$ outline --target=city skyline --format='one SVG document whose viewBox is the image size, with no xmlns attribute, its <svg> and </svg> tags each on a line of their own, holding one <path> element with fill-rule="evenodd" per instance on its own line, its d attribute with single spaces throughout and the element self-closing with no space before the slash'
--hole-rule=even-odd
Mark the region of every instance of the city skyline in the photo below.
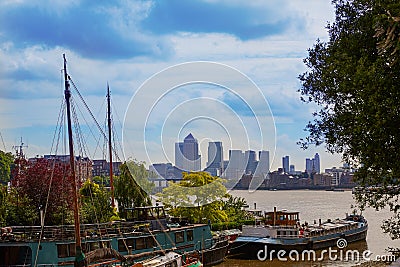
<svg viewBox="0 0 400 267">
<path fill-rule="evenodd" d="M 207 171 L 216 176 L 220 176 L 224 175 L 239 179 L 242 174 L 265 174 L 271 171 L 275 171 L 279 169 L 270 169 L 269 151 L 259 151 L 257 156 L 257 152 L 252 150 L 243 151 L 238 149 L 228 149 L 229 157 L 224 159 L 223 152 L 223 142 L 219 141 L 213 141 L 208 143 L 208 147 L 207 154 L 203 157 L 208 159 L 205 165 L 201 165 L 201 159 L 202 155 L 199 154 L 198 144 L 197 140 L 192 133 L 189 133 L 182 142 L 175 142 L 175 166 L 182 171 Z M 281 168 L 284 173 L 306 172 L 311 173 L 321 173 L 321 161 L 318 153 L 316 153 L 313 159 L 305 158 L 303 166 L 296 166 L 290 163 L 290 159 L 289 155 L 282 157 L 282 164 Z M 158 162 L 155 164 L 170 164 L 173 166 L 171 162 Z"/>
<path fill-rule="evenodd" d="M 125 142 L 123 159 L 133 158 L 150 164 L 160 161 L 174 161 L 174 146 L 166 147 L 192 132 L 196 132 L 201 154 L 206 154 L 209 141 L 220 140 L 224 143 L 224 158 L 230 149 L 253 150 L 269 150 L 272 169 L 279 168 L 283 155 L 290 155 L 293 163 L 298 168 L 303 165 L 303 159 L 317 153 L 321 156 L 321 169 L 341 165 L 340 155 L 331 156 L 322 146 L 304 151 L 295 143 L 308 134 L 302 130 L 311 118 L 316 106 L 304 104 L 300 101 L 298 75 L 307 70 L 302 61 L 307 55 L 307 51 L 317 39 L 327 40 L 326 23 L 335 19 L 331 0 L 302 2 L 290 0 L 285 1 L 230 2 L 226 1 L 189 1 L 147 2 L 113 1 L 105 3 L 76 2 L 69 4 L 59 1 L 7 1 L 0 3 L 0 56 L 0 89 L 1 138 L 0 149 L 10 151 L 14 145 L 18 145 L 21 137 L 28 146 L 26 152 L 29 158 L 50 153 L 54 131 L 63 92 L 61 70 L 63 52 L 67 56 L 69 72 L 96 118 L 100 121 L 108 81 L 114 105 L 115 126 L 119 138 Z M 148 118 L 150 122 L 143 129 L 132 128 L 133 134 L 122 134 L 123 129 L 127 125 L 124 120 L 132 97 L 149 78 L 166 68 L 189 61 L 194 62 L 217 62 L 235 68 L 256 84 L 260 91 L 230 91 L 230 83 L 179 86 L 155 106 L 156 114 L 150 116 L 142 111 L 135 114 L 137 119 Z M 263 119 L 265 110 L 270 110 L 273 117 L 268 117 L 275 125 L 269 129 L 270 136 L 256 136 L 258 125 L 250 121 L 252 111 L 260 112 L 258 119 Z M 190 120 L 209 116 L 217 119 L 205 121 Z M 147 149 L 131 149 L 144 142 Z M 153 97 L 154 91 L 148 90 L 146 97 Z M 96 142 L 90 145 L 91 151 L 96 151 Z M 269 103 L 265 105 L 258 100 L 263 98 Z M 168 14 L 168 20 L 163 19 L 160 14 Z M 250 104 L 251 109 L 247 108 L 243 98 Z M 98 152 L 90 157 L 101 158 Z M 206 73 L 212 78 L 217 72 Z M 194 104 L 194 100 L 202 100 L 200 104 Z M 221 75 L 229 82 L 230 76 Z M 91 127 L 81 120 L 82 126 Z M 174 125 L 178 130 L 167 128 Z M 164 135 L 158 134 L 161 127 Z M 241 122 L 245 125 L 239 130 Z M 229 126 L 228 133 L 223 132 Z"/>
</svg>

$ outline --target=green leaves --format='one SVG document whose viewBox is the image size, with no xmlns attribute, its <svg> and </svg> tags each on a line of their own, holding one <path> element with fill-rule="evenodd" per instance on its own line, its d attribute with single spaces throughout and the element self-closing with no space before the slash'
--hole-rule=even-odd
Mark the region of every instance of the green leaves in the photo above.
<svg viewBox="0 0 400 267">
<path fill-rule="evenodd" d="M 89 180 L 87 180 L 80 189 L 81 199 L 81 223 L 101 223 L 110 221 L 111 217 L 115 215 L 114 209 L 111 206 L 110 197 L 111 199 L 110 193 L 101 184 L 101 186 Z"/>
<path fill-rule="evenodd" d="M 151 187 L 150 183 L 147 179 L 149 175 L 143 163 L 139 163 L 134 161 L 129 161 L 131 162 L 123 163 L 120 167 L 121 173 L 119 177 L 116 177 L 114 181 L 115 197 L 120 207 L 128 208 L 144 206 L 151 204 L 150 198 L 147 193 L 141 186 L 151 191 Z"/>
<path fill-rule="evenodd" d="M 311 145 L 325 144 L 328 150 L 333 153 L 342 153 L 344 161 L 359 169 L 356 175 L 357 182 L 362 186 L 384 189 L 378 192 L 374 190 L 360 195 L 357 199 L 362 206 L 371 206 L 378 209 L 388 207 L 395 213 L 399 212 L 389 203 L 395 203 L 398 192 L 389 189 L 399 185 L 400 169 L 400 134 L 399 130 L 400 120 L 400 64 L 399 60 L 400 28 L 400 2 L 385 0 L 380 1 L 364 0 L 335 0 L 336 16 L 335 22 L 327 26 L 329 33 L 329 41 L 325 43 L 318 40 L 304 61 L 309 70 L 299 76 L 301 84 L 301 100 L 316 103 L 322 108 L 314 114 L 314 120 L 305 127 L 309 135 L 298 143 L 305 148 Z"/>
<path fill-rule="evenodd" d="M 0 183 L 4 183 L 5 184 L 10 181 L 11 170 L 14 164 L 14 157 L 11 153 L 7 153 L 0 150 Z"/>
</svg>

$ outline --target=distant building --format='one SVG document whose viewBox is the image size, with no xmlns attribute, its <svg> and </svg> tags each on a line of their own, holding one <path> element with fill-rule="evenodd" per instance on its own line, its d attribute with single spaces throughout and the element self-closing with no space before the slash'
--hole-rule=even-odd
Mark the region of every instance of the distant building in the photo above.
<svg viewBox="0 0 400 267">
<path fill-rule="evenodd" d="M 306 167 L 305 171 L 309 174 L 316 173 L 321 173 L 320 168 L 320 158 L 318 153 L 316 153 L 313 159 L 306 158 Z"/>
<path fill-rule="evenodd" d="M 329 174 L 315 174 L 313 177 L 313 185 L 315 186 L 319 186 L 328 187 L 332 186 L 332 182 L 333 176 Z"/>
<path fill-rule="evenodd" d="M 256 155 L 255 151 L 251 150 L 246 150 L 244 154 L 244 160 L 247 161 L 246 166 L 245 173 L 248 174 L 254 174 L 254 173 L 256 169 L 257 164 Z"/>
<path fill-rule="evenodd" d="M 75 156 L 75 172 L 80 182 L 83 182 L 87 180 L 92 178 L 92 161 L 87 157 Z M 68 155 L 44 155 L 43 158 L 50 161 L 55 161 L 55 164 L 62 165 L 69 165 L 70 163 L 70 156 Z M 36 159 L 34 158 L 30 159 L 29 160 L 29 161 L 33 161 Z"/>
<path fill-rule="evenodd" d="M 247 164 L 247 161 L 245 161 L 244 155 L 242 151 L 240 150 L 229 150 L 229 162 L 226 168 L 225 167 L 224 176 L 228 179 L 239 180 L 241 177 L 245 172 Z"/>
<path fill-rule="evenodd" d="M 199 151 L 197 139 L 195 139 L 191 133 L 185 137 L 183 143 L 181 142 L 175 143 L 175 165 L 180 169 L 187 171 L 201 171 L 201 156 L 199 155 Z"/>
<path fill-rule="evenodd" d="M 283 170 L 285 173 L 289 173 L 289 156 L 285 156 L 283 157 L 282 158 L 282 166 Z"/>
<path fill-rule="evenodd" d="M 295 165 L 290 165 L 289 168 L 289 174 L 293 175 L 296 174 L 295 167 Z"/>
<path fill-rule="evenodd" d="M 222 142 L 218 141 L 219 142 L 209 142 L 208 149 L 208 159 L 207 166 L 205 170 L 214 176 L 221 176 L 221 173 L 222 175 L 224 169 L 223 152 Z"/>
<path fill-rule="evenodd" d="M 92 176 L 110 176 L 110 167 L 109 162 L 103 159 L 99 160 L 93 160 L 92 171 Z M 113 175 L 117 175 L 116 176 L 120 175 L 120 171 L 119 167 L 121 166 L 122 162 L 113 162 L 113 166 L 112 164 L 113 170 Z"/>
<path fill-rule="evenodd" d="M 270 171 L 270 164 L 269 155 L 269 151 L 263 150 L 261 151 L 259 151 L 259 159 L 254 176 L 257 176 L 262 177 L 265 179 Z"/>
<path fill-rule="evenodd" d="M 149 166 L 150 177 L 155 178 L 161 178 L 169 180 L 181 180 L 182 178 L 182 174 L 183 170 L 180 169 L 170 163 L 156 163 Z"/>
<path fill-rule="evenodd" d="M 313 159 L 314 169 L 316 173 L 321 173 L 320 168 L 320 158 L 318 153 L 316 153 Z"/>
</svg>

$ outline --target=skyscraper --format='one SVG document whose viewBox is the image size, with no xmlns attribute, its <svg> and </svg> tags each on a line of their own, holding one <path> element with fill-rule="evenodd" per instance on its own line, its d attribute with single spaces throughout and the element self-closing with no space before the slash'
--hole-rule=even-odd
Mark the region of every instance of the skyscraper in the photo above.
<svg viewBox="0 0 400 267">
<path fill-rule="evenodd" d="M 209 142 L 208 149 L 208 159 L 207 166 L 205 170 L 214 176 L 220 176 L 223 172 L 223 151 L 222 142 L 218 141 L 219 142 Z"/>
<path fill-rule="evenodd" d="M 283 170 L 285 173 L 289 173 L 290 169 L 289 171 L 289 156 L 284 156 L 282 159 L 282 164 Z"/>
<path fill-rule="evenodd" d="M 246 168 L 245 170 L 246 174 L 254 174 L 257 165 L 256 160 L 256 155 L 255 151 L 250 150 L 246 150 L 244 154 L 244 160 L 247 161 Z"/>
<path fill-rule="evenodd" d="M 311 173 L 312 173 L 314 168 L 313 165 L 313 160 L 309 158 L 306 158 L 306 166 L 305 171 L 310 174 Z"/>
<path fill-rule="evenodd" d="M 185 171 L 197 171 L 201 170 L 201 157 L 199 154 L 198 143 L 191 133 L 185 137 L 183 144 L 182 142 L 175 143 L 175 165 L 179 168 Z"/>
<path fill-rule="evenodd" d="M 247 161 L 245 161 L 243 152 L 240 150 L 229 150 L 229 162 L 226 169 L 225 168 L 224 177 L 225 177 L 229 179 L 233 179 L 237 180 L 241 178 L 245 171 L 246 167 Z"/>
<path fill-rule="evenodd" d="M 258 176 L 264 178 L 266 178 L 269 172 L 270 165 L 269 156 L 269 151 L 263 150 L 261 151 L 259 151 L 259 159 L 256 170 L 255 171 L 254 176 Z"/>
<path fill-rule="evenodd" d="M 314 169 L 316 173 L 320 173 L 320 158 L 318 153 L 316 153 L 313 160 L 314 164 Z"/>
<path fill-rule="evenodd" d="M 306 161 L 306 172 L 309 173 L 320 173 L 320 158 L 318 153 L 316 153 L 314 157 L 314 158 L 311 159 L 307 158 Z"/>
</svg>

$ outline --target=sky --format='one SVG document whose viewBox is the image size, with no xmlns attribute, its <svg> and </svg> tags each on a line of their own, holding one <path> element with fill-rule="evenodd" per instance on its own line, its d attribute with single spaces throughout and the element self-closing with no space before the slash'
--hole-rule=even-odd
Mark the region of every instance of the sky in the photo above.
<svg viewBox="0 0 400 267">
<path fill-rule="evenodd" d="M 239 1 L 235 0 L 147 1 L 111 0 L 107 1 L 62 0 L 5 0 L 0 2 L 0 149 L 10 151 L 23 140 L 27 157 L 52 153 L 64 153 L 55 141 L 66 132 L 56 127 L 59 117 L 63 94 L 63 54 L 66 54 L 68 72 L 102 130 L 105 122 L 105 100 L 107 85 L 110 85 L 115 136 L 121 148 L 120 159 L 133 158 L 148 164 L 169 161 L 174 164 L 174 142 L 181 141 L 190 132 L 200 143 L 203 167 L 207 160 L 207 147 L 209 141 L 223 141 L 224 157 L 228 159 L 228 149 L 270 150 L 271 170 L 282 166 L 282 157 L 288 155 L 297 170 L 305 170 L 305 158 L 311 158 L 319 152 L 322 169 L 341 165 L 340 155 L 330 155 L 323 146 L 303 150 L 295 143 L 306 136 L 305 126 L 312 118 L 312 112 L 318 107 L 300 102 L 298 75 L 308 70 L 302 61 L 317 39 L 328 41 L 326 25 L 334 20 L 334 8 L 329 0 L 269 0 Z M 87 155 L 93 158 L 103 158 L 104 141 L 94 122 L 89 122 L 91 115 L 87 113 L 77 94 L 73 98 L 83 140 L 87 142 Z M 76 150 L 86 151 L 85 146 L 77 144 Z"/>
</svg>

